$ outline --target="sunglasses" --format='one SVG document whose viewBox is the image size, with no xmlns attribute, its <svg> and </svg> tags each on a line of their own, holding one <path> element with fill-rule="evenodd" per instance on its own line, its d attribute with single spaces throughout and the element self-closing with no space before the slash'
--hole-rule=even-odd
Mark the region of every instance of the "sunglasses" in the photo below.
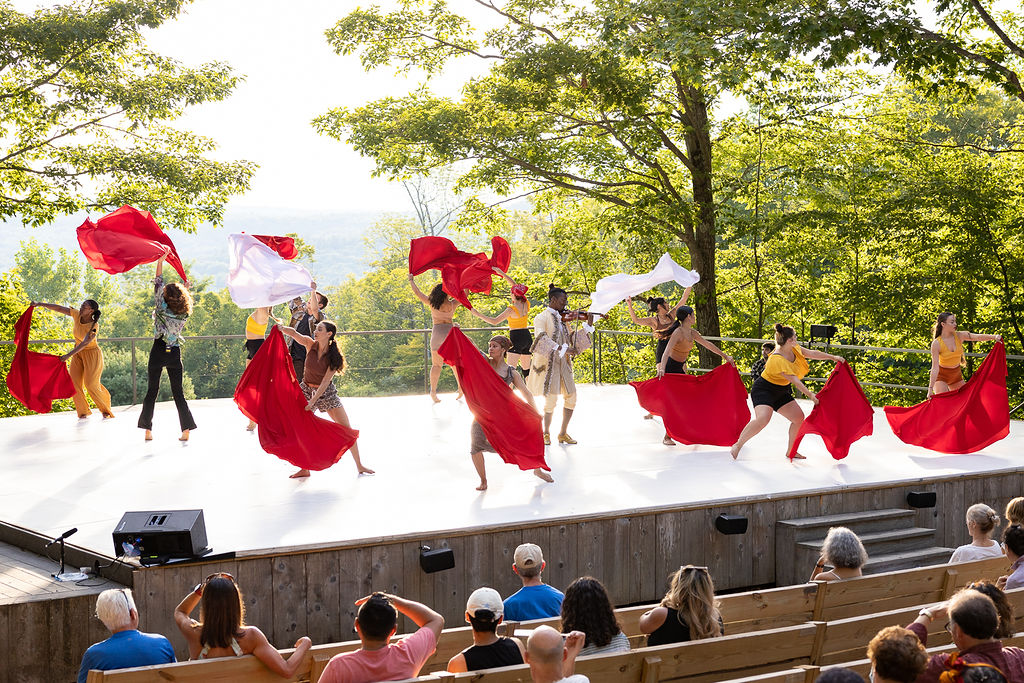
<svg viewBox="0 0 1024 683">
<path fill-rule="evenodd" d="M 235 581 L 234 577 L 230 574 L 225 572 L 217 572 L 207 576 L 204 580 L 204 584 L 208 583 L 211 579 L 218 578 L 225 578 L 234 583 Z"/>
<path fill-rule="evenodd" d="M 705 566 L 684 565 L 686 566 L 680 566 L 680 571 L 697 571 L 705 573 L 709 573 L 709 568 Z"/>
</svg>

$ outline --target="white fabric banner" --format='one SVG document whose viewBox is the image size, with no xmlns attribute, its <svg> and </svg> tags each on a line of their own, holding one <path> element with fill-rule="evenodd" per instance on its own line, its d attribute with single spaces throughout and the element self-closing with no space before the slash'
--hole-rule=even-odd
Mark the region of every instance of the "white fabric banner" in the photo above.
<svg viewBox="0 0 1024 683">
<path fill-rule="evenodd" d="M 666 282 L 674 281 L 686 288 L 699 282 L 700 276 L 695 270 L 686 270 L 677 264 L 668 253 L 665 253 L 651 272 L 639 275 L 616 274 L 598 280 L 596 291 L 591 294 L 591 304 L 588 309 L 596 313 L 606 314 L 611 308 L 629 296 L 635 296 Z"/>
<path fill-rule="evenodd" d="M 306 268 L 296 263 L 284 259 L 275 251 L 254 237 L 243 233 L 228 235 L 230 262 L 229 260 L 228 288 L 231 298 L 240 308 L 254 308 L 274 305 L 288 301 L 298 296 L 306 296 L 310 291 L 313 278 Z"/>
</svg>

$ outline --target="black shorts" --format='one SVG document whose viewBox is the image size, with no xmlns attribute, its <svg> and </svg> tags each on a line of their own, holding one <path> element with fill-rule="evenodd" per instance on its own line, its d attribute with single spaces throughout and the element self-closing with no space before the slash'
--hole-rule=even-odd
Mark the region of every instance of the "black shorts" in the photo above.
<svg viewBox="0 0 1024 683">
<path fill-rule="evenodd" d="M 252 360 L 255 355 L 264 343 L 265 339 L 246 339 L 245 346 L 247 353 L 247 359 Z"/>
<path fill-rule="evenodd" d="M 687 365 L 670 357 L 665 360 L 665 370 L 666 374 L 687 374 Z"/>
<path fill-rule="evenodd" d="M 782 385 L 777 385 L 758 376 L 753 383 L 750 394 L 753 406 L 764 405 L 770 406 L 774 411 L 778 411 L 783 406 L 795 400 L 792 391 L 792 387 L 790 384 Z"/>
<path fill-rule="evenodd" d="M 533 337 L 529 329 L 524 328 L 514 329 L 509 331 L 509 336 L 512 346 L 508 352 L 523 355 L 530 354 L 533 341 Z"/>
<path fill-rule="evenodd" d="M 669 341 L 666 337 L 665 339 L 660 339 L 657 341 L 656 352 L 656 364 L 660 364 L 663 356 L 667 348 L 668 342 Z"/>
</svg>

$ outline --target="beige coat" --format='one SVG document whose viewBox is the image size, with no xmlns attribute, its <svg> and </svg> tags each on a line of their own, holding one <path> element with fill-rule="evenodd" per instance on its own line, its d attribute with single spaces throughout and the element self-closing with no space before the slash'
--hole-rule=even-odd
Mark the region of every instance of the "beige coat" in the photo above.
<svg viewBox="0 0 1024 683">
<path fill-rule="evenodd" d="M 583 329 L 574 330 L 567 327 L 557 312 L 550 308 L 546 309 L 537 315 L 534 322 L 535 341 L 532 347 L 532 356 L 531 371 L 527 381 L 528 389 L 535 395 L 540 396 L 562 393 L 561 389 L 564 384 L 564 393 L 571 394 L 576 392 L 574 381 L 571 356 L 591 348 L 591 336 Z M 564 344 L 569 344 L 569 350 L 561 358 L 557 350 Z"/>
</svg>

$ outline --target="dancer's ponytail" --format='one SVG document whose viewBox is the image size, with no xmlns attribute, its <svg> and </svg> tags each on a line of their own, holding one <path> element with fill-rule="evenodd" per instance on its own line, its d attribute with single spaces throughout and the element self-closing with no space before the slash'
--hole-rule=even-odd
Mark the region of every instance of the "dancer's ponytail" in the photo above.
<svg viewBox="0 0 1024 683">
<path fill-rule="evenodd" d="M 776 346 L 780 347 L 783 346 L 787 341 L 795 337 L 795 331 L 793 327 L 783 325 L 779 323 L 774 324 Z"/>
<path fill-rule="evenodd" d="M 344 374 L 347 367 L 346 361 L 337 344 L 335 339 L 337 328 L 333 322 L 324 320 L 322 323 L 331 335 L 329 341 L 327 349 L 327 364 L 329 369 L 339 374 Z"/>
</svg>

